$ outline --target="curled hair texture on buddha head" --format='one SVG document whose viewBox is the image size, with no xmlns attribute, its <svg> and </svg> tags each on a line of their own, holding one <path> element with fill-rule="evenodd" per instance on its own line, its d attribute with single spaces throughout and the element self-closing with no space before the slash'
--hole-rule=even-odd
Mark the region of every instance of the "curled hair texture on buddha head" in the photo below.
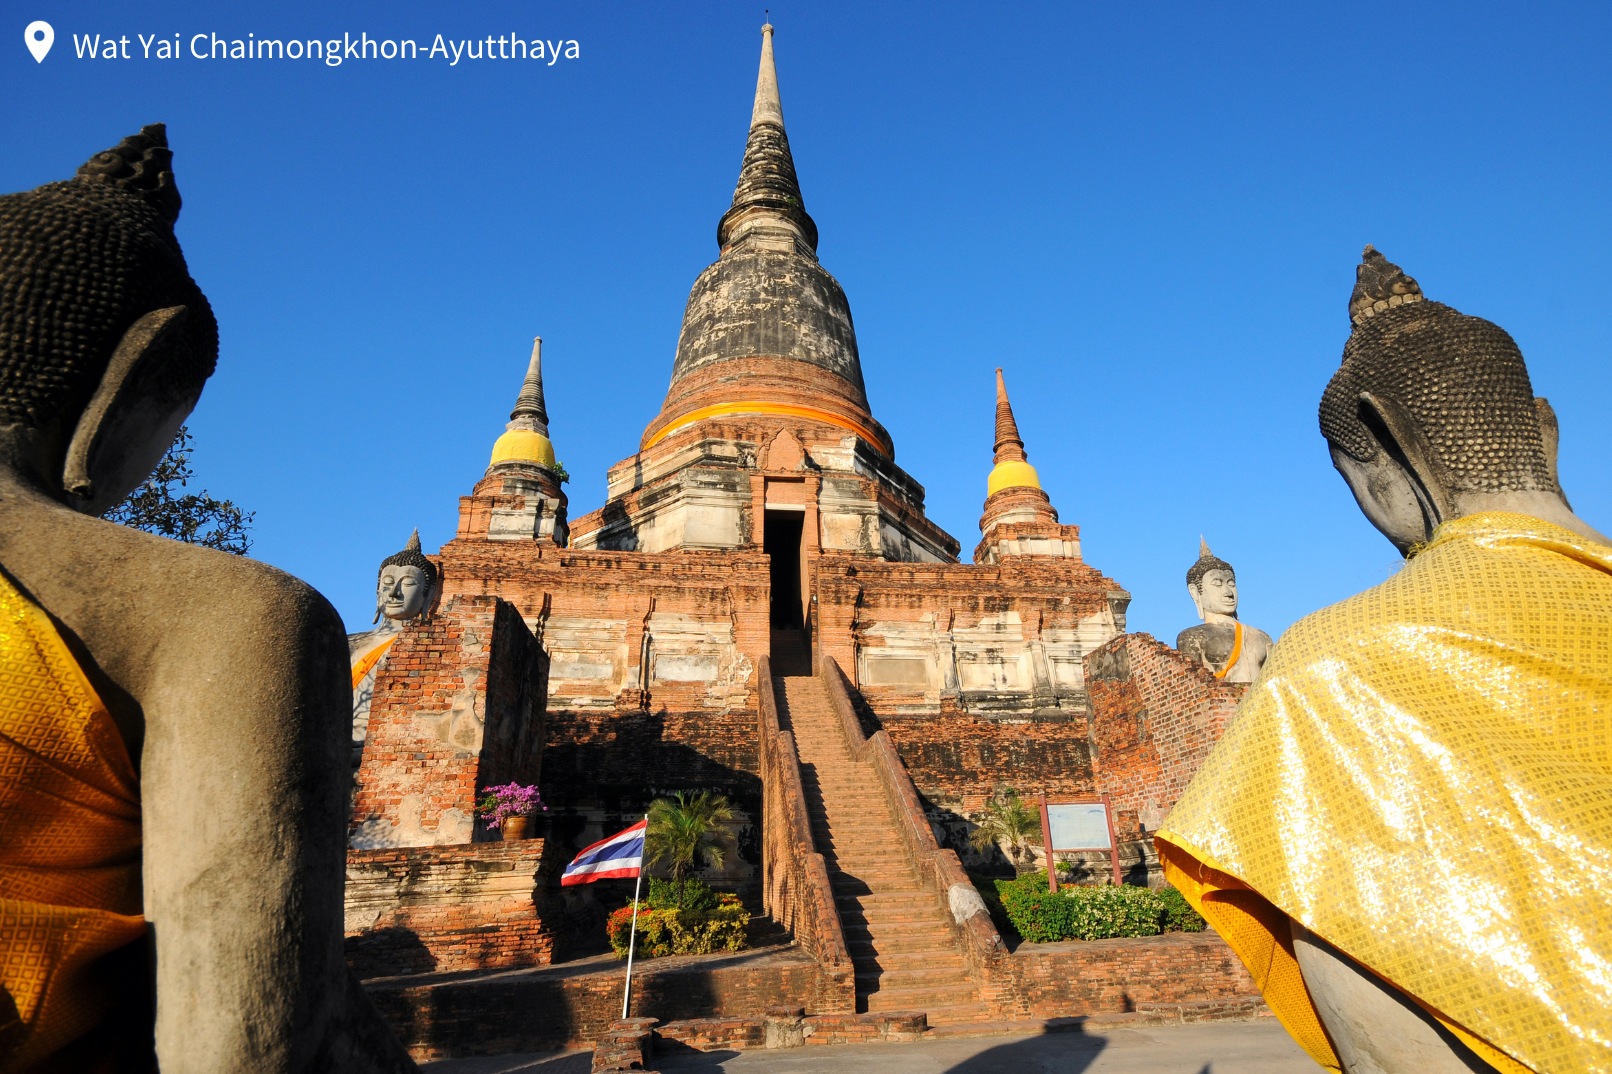
<svg viewBox="0 0 1612 1074">
<path fill-rule="evenodd" d="M 423 553 L 417 529 L 415 529 L 403 550 L 390 556 L 383 560 L 378 571 L 378 576 L 389 566 L 404 566 L 418 568 L 425 576 L 428 588 L 435 590 L 438 578 L 438 567 Z"/>
<path fill-rule="evenodd" d="M 1342 363 L 1324 391 L 1319 408 L 1320 432 L 1333 447 L 1362 462 L 1376 457 L 1380 437 L 1367 426 L 1377 418 L 1361 398 L 1363 392 L 1396 405 L 1416 427 L 1449 489 L 1455 492 L 1497 492 L 1539 490 L 1560 492 L 1548 463 L 1530 380 L 1519 348 L 1509 334 L 1495 324 L 1424 298 L 1417 283 L 1368 245 L 1349 304 L 1353 329 L 1344 347 Z"/>
<path fill-rule="evenodd" d="M 1200 556 L 1188 570 L 1186 576 L 1187 586 L 1195 588 L 1199 586 L 1203 577 L 1211 570 L 1223 570 L 1235 576 L 1235 570 L 1229 563 L 1213 555 L 1204 539 L 1200 536 Z"/>
<path fill-rule="evenodd" d="M 0 421 L 39 428 L 76 416 L 94 393 L 123 334 L 141 317 L 156 310 L 183 305 L 187 310 L 177 344 L 150 374 L 161 397 L 177 400 L 197 393 L 217 362 L 217 326 L 209 303 L 190 276 L 173 229 L 181 206 L 163 125 L 150 125 L 86 162 L 72 179 L 0 197 Z"/>
</svg>

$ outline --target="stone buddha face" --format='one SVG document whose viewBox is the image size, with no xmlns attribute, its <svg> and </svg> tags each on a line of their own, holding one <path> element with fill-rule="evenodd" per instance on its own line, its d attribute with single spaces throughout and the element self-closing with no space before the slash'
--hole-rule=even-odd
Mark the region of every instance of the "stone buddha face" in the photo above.
<svg viewBox="0 0 1612 1074">
<path fill-rule="evenodd" d="M 1235 617 L 1237 606 L 1237 595 L 1235 574 L 1230 570 L 1215 568 L 1205 572 L 1196 586 L 1188 587 L 1201 618 L 1207 619 L 1211 613 Z"/>
<path fill-rule="evenodd" d="M 380 573 L 377 589 L 377 604 L 382 614 L 389 620 L 404 621 L 418 617 L 424 610 L 430 591 L 429 580 L 422 569 L 412 566 L 391 564 L 384 567 Z"/>
</svg>

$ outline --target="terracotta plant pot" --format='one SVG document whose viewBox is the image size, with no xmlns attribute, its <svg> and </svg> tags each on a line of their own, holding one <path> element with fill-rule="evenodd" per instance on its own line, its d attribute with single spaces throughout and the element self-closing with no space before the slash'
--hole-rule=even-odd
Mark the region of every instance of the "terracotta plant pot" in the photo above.
<svg viewBox="0 0 1612 1074">
<path fill-rule="evenodd" d="M 504 841 L 527 839 L 531 821 L 528 816 L 517 815 L 505 818 L 501 823 L 499 829 Z"/>
</svg>

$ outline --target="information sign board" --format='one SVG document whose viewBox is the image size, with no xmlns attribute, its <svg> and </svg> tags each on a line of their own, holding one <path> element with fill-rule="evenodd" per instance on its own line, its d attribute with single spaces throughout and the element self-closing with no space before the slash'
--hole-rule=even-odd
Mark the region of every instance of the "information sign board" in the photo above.
<svg viewBox="0 0 1612 1074">
<path fill-rule="evenodd" d="M 1055 853 L 1106 849 L 1109 853 L 1114 885 L 1122 884 L 1108 800 L 1106 794 L 1096 799 L 1049 801 L 1043 794 L 1040 800 L 1044 845 L 1047 854 L 1049 890 L 1058 891 Z"/>
</svg>

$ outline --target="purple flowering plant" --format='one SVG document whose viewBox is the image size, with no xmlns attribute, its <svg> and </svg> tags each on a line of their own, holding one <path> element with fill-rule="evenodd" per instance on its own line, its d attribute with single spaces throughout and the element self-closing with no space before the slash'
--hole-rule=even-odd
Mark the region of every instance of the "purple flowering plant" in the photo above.
<svg viewBox="0 0 1612 1074">
<path fill-rule="evenodd" d="M 476 804 L 475 810 L 479 815 L 488 818 L 488 829 L 498 829 L 504 820 L 512 816 L 528 815 L 538 810 L 548 810 L 542 802 L 536 786 L 511 783 L 504 785 L 496 785 L 485 788 L 483 796 Z"/>
</svg>

